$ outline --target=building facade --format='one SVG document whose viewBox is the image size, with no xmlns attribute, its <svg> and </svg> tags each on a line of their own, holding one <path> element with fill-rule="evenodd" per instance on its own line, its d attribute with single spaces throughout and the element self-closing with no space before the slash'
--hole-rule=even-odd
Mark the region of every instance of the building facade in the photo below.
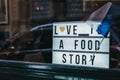
<svg viewBox="0 0 120 80">
<path fill-rule="evenodd" d="M 59 21 L 70 21 L 72 20 L 79 21 L 96 9 L 105 3 L 110 1 L 114 3 L 119 5 L 120 3 L 118 0 L 0 0 L 0 19 L 0 31 L 3 35 L 3 39 L 9 38 L 13 36 L 15 34 L 19 32 L 21 32 L 29 29 L 37 25 L 48 23 Z M 4 14 L 6 15 L 2 15 L 2 11 Z"/>
</svg>

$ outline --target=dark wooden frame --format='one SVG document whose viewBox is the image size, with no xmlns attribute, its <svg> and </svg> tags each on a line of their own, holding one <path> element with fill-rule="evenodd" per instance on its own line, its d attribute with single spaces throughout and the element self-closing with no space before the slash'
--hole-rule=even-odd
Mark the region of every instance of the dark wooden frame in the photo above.
<svg viewBox="0 0 120 80">
<path fill-rule="evenodd" d="M 0 7 L 0 24 L 7 24 L 8 22 L 8 0 L 0 0 L 0 4 L 1 2 Z"/>
</svg>

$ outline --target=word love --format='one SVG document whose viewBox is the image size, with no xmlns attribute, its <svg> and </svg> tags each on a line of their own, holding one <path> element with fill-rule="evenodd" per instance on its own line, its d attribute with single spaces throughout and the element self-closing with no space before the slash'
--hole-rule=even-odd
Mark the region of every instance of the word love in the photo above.
<svg viewBox="0 0 120 80">
<path fill-rule="evenodd" d="M 59 30 L 62 32 L 67 31 L 65 32 L 69 35 L 73 34 L 71 35 L 77 35 L 77 27 L 79 26 L 75 25 L 70 26 L 72 25 L 67 25 L 65 26 L 60 26 L 58 30 L 58 27 L 56 26 L 54 26 L 54 34 L 57 35 L 59 34 L 58 31 Z"/>
</svg>

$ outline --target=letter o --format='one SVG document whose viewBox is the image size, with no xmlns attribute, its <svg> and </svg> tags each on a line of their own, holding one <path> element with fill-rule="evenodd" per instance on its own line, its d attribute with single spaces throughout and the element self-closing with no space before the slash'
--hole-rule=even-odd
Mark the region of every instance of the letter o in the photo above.
<svg viewBox="0 0 120 80">
<path fill-rule="evenodd" d="M 85 49 L 85 40 L 82 40 L 81 43 L 81 49 Z"/>
<path fill-rule="evenodd" d="M 88 42 L 88 49 L 91 50 L 92 48 L 92 41 L 90 39 Z"/>
</svg>

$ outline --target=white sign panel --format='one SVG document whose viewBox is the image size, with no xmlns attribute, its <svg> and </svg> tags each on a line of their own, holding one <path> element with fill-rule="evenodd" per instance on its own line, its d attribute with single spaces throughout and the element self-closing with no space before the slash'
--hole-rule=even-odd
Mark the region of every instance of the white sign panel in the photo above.
<svg viewBox="0 0 120 80">
<path fill-rule="evenodd" d="M 73 38 L 57 38 L 59 37 L 55 38 L 57 37 L 53 38 L 53 42 L 56 44 L 53 44 L 53 50 L 59 50 L 59 51 L 63 50 L 78 51 L 82 51 L 87 52 L 85 51 L 92 52 L 96 52 L 94 51 L 101 52 L 109 52 L 109 38 L 105 38 L 103 41 L 103 38 L 82 38 L 84 37 L 80 38 L 82 37 L 76 38 L 71 37 Z"/>
<path fill-rule="evenodd" d="M 73 65 L 80 66 L 96 67 L 101 67 L 108 68 L 109 62 L 109 54 L 105 54 L 99 53 L 100 54 L 94 53 L 86 53 L 78 52 L 80 53 L 74 52 L 56 52 L 58 51 L 54 52 L 53 58 L 53 62 L 59 64 Z"/>
<path fill-rule="evenodd" d="M 109 68 L 109 36 L 106 38 L 105 38 L 101 35 L 96 32 L 97 27 L 101 24 L 96 22 L 97 23 L 90 24 L 90 25 L 84 22 L 64 22 L 62 23 L 54 23 L 53 26 L 53 58 L 52 63 L 55 64 L 75 65 L 78 66 L 96 67 L 103 68 Z"/>
</svg>

